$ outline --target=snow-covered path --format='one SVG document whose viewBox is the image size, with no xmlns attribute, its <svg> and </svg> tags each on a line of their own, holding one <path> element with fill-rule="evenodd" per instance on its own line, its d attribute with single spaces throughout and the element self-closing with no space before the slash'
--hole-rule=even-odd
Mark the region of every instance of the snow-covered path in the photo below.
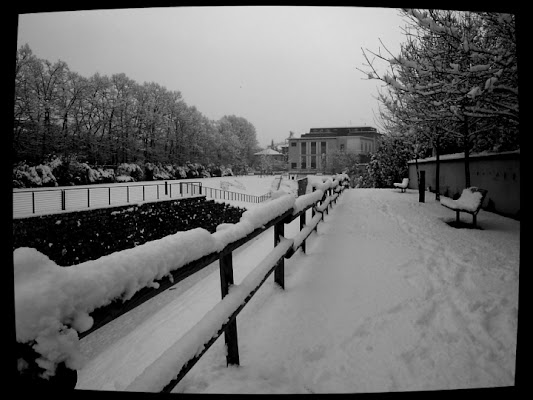
<svg viewBox="0 0 533 400">
<path fill-rule="evenodd" d="M 418 204 L 418 192 L 371 189 L 347 190 L 308 242 L 307 255 L 299 252 L 285 263 L 285 290 L 281 290 L 269 279 L 237 318 L 241 366 L 226 368 L 223 338 L 219 339 L 182 381 L 175 387 L 174 392 L 239 393 L 341 393 L 470 388 L 514 385 L 518 304 L 519 222 L 483 211 L 478 216 L 478 223 L 483 230 L 455 229 L 444 223 L 456 217 L 432 199 Z M 146 349 L 139 348 L 141 339 L 156 335 L 155 342 L 174 341 L 181 331 L 175 319 L 191 320 L 198 309 L 194 295 L 215 291 L 211 303 L 219 298 L 218 271 L 215 271 L 170 302 L 96 356 L 81 373 L 78 388 L 119 390 L 141 372 L 147 354 L 163 351 L 165 346 L 146 345 Z M 236 284 L 260 259 L 262 252 L 272 247 L 272 233 L 267 233 L 236 256 Z M 297 231 L 292 227 L 285 232 L 291 238 Z"/>
</svg>

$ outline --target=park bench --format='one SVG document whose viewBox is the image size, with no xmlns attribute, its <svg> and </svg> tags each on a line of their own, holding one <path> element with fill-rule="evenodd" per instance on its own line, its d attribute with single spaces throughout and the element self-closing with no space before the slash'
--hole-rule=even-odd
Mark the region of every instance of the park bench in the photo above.
<svg viewBox="0 0 533 400">
<path fill-rule="evenodd" d="M 402 183 L 394 183 L 393 185 L 396 187 L 401 189 L 401 192 L 405 192 L 406 189 L 408 185 L 409 181 L 409 179 L 407 178 L 403 178 Z"/>
<path fill-rule="evenodd" d="M 482 205 L 487 193 L 487 190 L 474 187 L 470 187 L 464 189 L 460 197 L 456 201 L 447 197 L 441 197 L 440 202 L 443 206 L 452 210 L 456 211 L 456 223 L 460 223 L 460 212 L 465 212 L 471 214 L 473 217 L 473 226 L 477 227 L 476 217 Z"/>
</svg>

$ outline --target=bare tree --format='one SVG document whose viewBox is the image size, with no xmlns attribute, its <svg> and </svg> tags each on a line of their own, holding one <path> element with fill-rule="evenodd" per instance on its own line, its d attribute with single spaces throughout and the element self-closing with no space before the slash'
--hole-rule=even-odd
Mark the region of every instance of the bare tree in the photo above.
<svg viewBox="0 0 533 400">
<path fill-rule="evenodd" d="M 423 132 L 439 156 L 441 143 L 447 140 L 454 139 L 460 143 L 465 155 L 465 184 L 470 187 L 469 154 L 471 148 L 479 148 L 480 143 L 497 149 L 499 145 L 492 140 L 480 140 L 479 136 L 489 136 L 491 132 L 502 132 L 501 126 L 507 128 L 508 136 L 516 138 L 502 141 L 518 145 L 517 135 L 518 115 L 518 98 L 514 17 L 506 14 L 477 13 L 434 10 L 406 10 L 402 11 L 409 23 L 404 29 L 406 40 L 399 55 L 392 55 L 385 47 L 385 52 L 363 51 L 366 61 L 366 70 L 360 70 L 370 79 L 376 79 L 386 83 L 387 93 L 381 93 L 379 98 L 382 105 L 381 117 L 387 124 L 405 132 Z M 388 72 L 380 76 L 375 65 L 377 60 L 388 65 Z"/>
</svg>

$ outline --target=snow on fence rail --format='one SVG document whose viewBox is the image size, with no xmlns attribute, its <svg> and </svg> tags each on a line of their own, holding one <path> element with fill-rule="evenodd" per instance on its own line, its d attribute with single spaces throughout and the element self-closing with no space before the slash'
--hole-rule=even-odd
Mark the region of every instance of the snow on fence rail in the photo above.
<svg viewBox="0 0 533 400">
<path fill-rule="evenodd" d="M 200 182 L 165 182 L 158 183 L 129 185 L 125 184 L 116 184 L 107 186 L 99 185 L 93 185 L 85 187 L 59 188 L 40 189 L 36 190 L 18 189 L 13 190 L 13 214 L 14 218 L 38 214 L 46 214 L 70 210 L 76 210 L 87 208 L 103 207 L 155 200 L 168 199 L 198 195 L 205 195 L 209 198 L 225 200 L 234 200 L 253 203 L 261 203 L 270 197 L 269 193 L 259 196 L 206 187 Z"/>
<path fill-rule="evenodd" d="M 219 259 L 222 300 L 164 354 L 144 370 L 125 390 L 154 391 L 171 391 L 224 331 L 227 348 L 227 363 L 239 365 L 236 316 L 273 271 L 276 284 L 284 288 L 284 258 L 290 258 L 300 247 L 305 253 L 305 241 L 349 182 L 345 173 L 314 186 L 317 191 L 295 198 L 287 193 L 242 214 L 240 222 L 233 224 L 220 224 L 214 234 L 200 228 L 178 233 L 90 261 L 64 268 L 59 266 L 35 249 L 19 248 L 14 251 L 16 342 L 32 345 L 38 356 L 42 379 L 53 376 L 57 365 L 64 362 L 70 369 L 81 369 L 81 363 L 77 347 L 79 338 L 83 337 Z M 266 230 L 274 225 L 274 248 L 238 286 L 233 284 L 232 252 Z M 292 239 L 284 239 L 284 226 L 299 217 L 301 231 Z M 308 208 L 313 209 L 313 217 L 308 225 L 304 222 Z"/>
</svg>

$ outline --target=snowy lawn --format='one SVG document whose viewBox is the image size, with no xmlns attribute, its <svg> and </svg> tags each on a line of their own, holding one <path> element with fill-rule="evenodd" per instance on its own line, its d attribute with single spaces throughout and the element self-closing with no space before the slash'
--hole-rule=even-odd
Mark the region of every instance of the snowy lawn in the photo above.
<svg viewBox="0 0 533 400">
<path fill-rule="evenodd" d="M 519 250 L 520 222 L 481 210 L 477 217 L 480 230 L 451 228 L 446 222 L 454 219 L 455 214 L 426 195 L 427 203 L 418 203 L 418 191 L 403 193 L 388 189 L 352 189 L 344 192 L 333 209 L 308 240 L 307 253 L 298 252 L 285 263 L 285 290 L 281 290 L 270 277 L 237 318 L 241 366 L 227 368 L 223 335 L 175 388 L 174 392 L 199 393 L 337 393 L 402 391 L 510 386 L 514 384 L 518 303 Z M 88 361 L 79 373 L 77 389 L 125 390 L 140 374 L 220 301 L 218 262 L 204 270 L 81 340 L 82 350 Z M 272 228 L 234 253 L 235 284 L 239 284 L 273 247 Z M 292 238 L 299 232 L 296 220 L 285 229 L 285 237 Z"/>
</svg>

